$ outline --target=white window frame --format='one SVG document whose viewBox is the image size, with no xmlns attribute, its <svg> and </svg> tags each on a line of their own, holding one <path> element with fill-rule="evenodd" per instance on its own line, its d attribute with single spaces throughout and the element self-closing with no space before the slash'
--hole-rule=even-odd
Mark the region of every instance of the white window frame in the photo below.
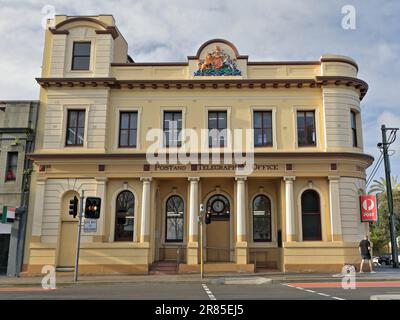
<svg viewBox="0 0 400 320">
<path fill-rule="evenodd" d="M 206 137 L 203 136 L 201 140 L 203 141 L 203 150 L 209 152 L 219 148 L 220 150 L 224 151 L 233 150 L 232 138 L 231 125 L 231 111 L 232 107 L 228 106 L 206 106 L 204 110 L 205 111 L 204 126 L 206 134 Z M 209 147 L 209 137 L 208 118 L 209 112 L 218 112 L 216 111 L 225 112 L 226 112 L 227 116 L 227 145 L 224 147 Z"/>
<path fill-rule="evenodd" d="M 62 134 L 60 144 L 60 149 L 72 150 L 76 150 L 77 148 L 86 149 L 88 148 L 88 122 L 90 109 L 91 105 L 89 104 L 76 104 L 70 105 L 72 104 L 65 104 L 67 105 L 63 105 L 63 115 L 62 130 Z M 81 109 L 85 110 L 85 123 L 84 138 L 83 145 L 81 146 L 70 146 L 66 144 L 66 135 L 68 119 L 68 111 L 71 110 L 83 110 Z"/>
<path fill-rule="evenodd" d="M 276 113 L 277 107 L 275 106 L 251 106 L 250 109 L 251 129 L 253 130 L 253 134 L 251 136 L 251 142 L 255 152 L 257 151 L 255 150 L 264 150 L 262 149 L 271 150 L 277 150 L 277 138 L 276 117 Z M 272 114 L 272 146 L 255 146 L 254 139 L 254 112 L 258 112 L 256 111 L 270 111 Z"/>
<path fill-rule="evenodd" d="M 182 106 L 164 106 L 160 108 L 160 125 L 159 127 L 164 134 L 164 112 L 181 112 L 182 114 L 182 126 L 181 135 L 182 139 L 180 147 L 165 147 L 164 140 L 164 136 L 162 133 L 162 136 L 160 140 L 161 145 L 160 147 L 163 152 L 173 152 L 171 153 L 177 152 L 181 150 L 185 147 L 185 141 L 186 117 L 186 107 Z"/>
<path fill-rule="evenodd" d="M 138 150 L 140 149 L 141 133 L 141 116 L 142 108 L 140 107 L 117 107 L 115 110 L 115 126 L 114 139 L 113 148 L 114 150 L 125 151 L 131 151 Z M 123 112 L 137 112 L 137 126 L 136 143 L 136 147 L 119 147 L 119 143 L 120 123 L 120 113 Z"/>
<path fill-rule="evenodd" d="M 297 106 L 293 106 L 293 118 L 292 116 L 294 123 L 294 147 L 295 149 L 306 150 L 313 150 L 321 148 L 321 141 L 322 139 L 320 129 L 320 110 L 318 106 L 312 105 L 295 105 Z M 298 110 L 300 112 L 314 111 L 315 119 L 315 126 L 316 144 L 313 146 L 299 146 L 298 142 L 297 119 L 297 114 Z"/>
</svg>

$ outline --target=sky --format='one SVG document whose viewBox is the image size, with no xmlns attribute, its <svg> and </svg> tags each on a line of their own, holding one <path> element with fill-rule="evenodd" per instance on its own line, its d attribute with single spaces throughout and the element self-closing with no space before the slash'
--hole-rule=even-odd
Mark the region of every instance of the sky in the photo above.
<svg viewBox="0 0 400 320">
<path fill-rule="evenodd" d="M 0 100 L 23 100 L 38 99 L 39 87 L 34 78 L 40 76 L 44 35 L 42 19 L 51 14 L 84 15 L 113 14 L 119 29 L 129 44 L 129 54 L 137 62 L 186 61 L 187 55 L 194 55 L 202 43 L 213 38 L 224 38 L 235 44 L 240 54 L 249 55 L 249 61 L 300 60 L 318 60 L 322 54 L 339 54 L 349 56 L 356 60 L 359 66 L 358 77 L 369 84 L 369 91 L 361 103 L 365 153 L 372 154 L 377 161 L 380 153 L 376 145 L 381 139 L 380 125 L 385 124 L 389 127 L 400 127 L 400 0 L 348 0 L 344 1 L 338 0 L 212 0 L 124 0 L 118 1 L 84 0 L 55 1 L 45 0 L 0 0 Z M 400 132 L 397 139 L 390 147 L 392 174 L 400 177 Z M 341 26 L 344 15 L 341 8 L 349 4 L 355 8 L 355 29 L 345 29 Z M 382 164 L 375 177 L 384 176 Z M 374 165 L 366 172 L 371 172 Z M 53 7 L 55 11 L 47 9 Z"/>
</svg>

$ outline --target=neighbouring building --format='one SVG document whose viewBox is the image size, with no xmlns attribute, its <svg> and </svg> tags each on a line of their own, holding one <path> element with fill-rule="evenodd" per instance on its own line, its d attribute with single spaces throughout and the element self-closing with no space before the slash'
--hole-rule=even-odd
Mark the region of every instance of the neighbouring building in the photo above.
<svg viewBox="0 0 400 320">
<path fill-rule="evenodd" d="M 129 56 L 127 43 L 111 16 L 72 17 L 60 15 L 55 17 L 54 25 L 46 31 L 42 75 L 37 80 L 40 86 L 40 108 L 35 152 L 29 156 L 36 163 L 32 178 L 26 251 L 24 257 L 24 270 L 29 273 L 39 273 L 43 265 L 73 268 L 77 235 L 77 219 L 69 215 L 69 201 L 84 190 L 86 196 L 96 196 L 102 199 L 100 219 L 86 226 L 82 234 L 80 272 L 103 272 L 148 273 L 150 266 L 159 261 L 179 261 L 179 272 L 195 272 L 199 270 L 200 244 L 198 218 L 200 204 L 204 204 L 207 223 L 203 226 L 205 271 L 254 271 L 254 266 L 285 271 L 315 270 L 320 271 L 340 271 L 344 263 L 359 262 L 358 243 L 368 231 L 368 225 L 360 222 L 359 195 L 365 187 L 365 171 L 374 159 L 364 153 L 360 102 L 369 88 L 365 82 L 357 78 L 358 66 L 350 57 L 324 54 L 318 61 L 252 61 L 227 40 L 217 39 L 202 44 L 195 55 L 182 62 L 135 63 Z M 156 128 L 164 134 L 155 142 L 147 138 L 154 134 Z M 252 129 L 249 135 L 236 136 L 236 129 Z M 210 157 L 222 154 L 222 162 L 210 163 Z M 246 158 L 252 170 L 246 171 L 240 157 Z M 161 160 L 154 164 L 149 154 Z M 201 143 L 192 148 L 192 139 Z M 243 154 L 248 149 L 255 151 Z"/>
<path fill-rule="evenodd" d="M 3 208 L 6 207 L 10 211 L 22 206 L 27 206 L 30 168 L 32 170 L 32 163 L 25 158 L 26 153 L 32 153 L 38 108 L 38 101 L 0 101 L 0 212 L 3 218 Z M 0 223 L 0 274 L 6 273 L 15 275 L 18 272 L 16 268 L 17 260 L 17 247 L 23 246 L 23 240 L 25 216 L 15 219 L 8 219 L 4 218 L 4 223 Z M 11 214 L 14 218 L 15 213 Z"/>
</svg>

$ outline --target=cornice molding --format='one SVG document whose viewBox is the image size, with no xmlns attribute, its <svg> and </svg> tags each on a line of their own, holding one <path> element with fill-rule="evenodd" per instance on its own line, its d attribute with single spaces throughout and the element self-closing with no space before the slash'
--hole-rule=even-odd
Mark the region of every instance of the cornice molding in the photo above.
<svg viewBox="0 0 400 320">
<path fill-rule="evenodd" d="M 368 90 L 368 84 L 364 81 L 358 78 L 338 76 L 317 76 L 313 80 L 312 78 L 302 79 L 224 79 L 222 76 L 215 79 L 197 79 L 175 80 L 118 80 L 112 77 L 106 78 L 36 78 L 36 80 L 43 88 L 56 87 L 72 87 L 76 86 L 83 87 L 96 87 L 98 86 L 109 87 L 113 89 L 180 89 L 184 88 L 193 89 L 197 88 L 204 89 L 210 88 L 213 89 L 247 88 L 251 89 L 256 88 L 266 89 L 275 88 L 302 88 L 307 87 L 312 88 L 330 85 L 338 86 L 341 85 L 354 88 L 360 92 L 360 101 L 364 97 Z"/>
</svg>

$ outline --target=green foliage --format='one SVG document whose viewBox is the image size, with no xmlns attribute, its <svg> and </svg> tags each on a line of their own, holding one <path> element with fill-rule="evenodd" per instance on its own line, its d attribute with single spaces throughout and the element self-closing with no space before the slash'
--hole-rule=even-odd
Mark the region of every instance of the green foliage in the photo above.
<svg viewBox="0 0 400 320">
<path fill-rule="evenodd" d="M 388 252 L 389 250 L 388 244 L 390 243 L 390 230 L 388 206 L 387 200 L 386 187 L 386 181 L 383 177 L 378 180 L 373 180 L 373 184 L 370 189 L 368 193 L 375 193 L 377 197 L 378 205 L 378 221 L 376 222 L 370 223 L 370 238 L 374 246 L 374 254 L 380 254 Z M 394 207 L 394 211 L 396 216 L 397 236 L 400 236 L 400 216 L 399 212 L 400 206 L 400 183 L 398 183 L 397 177 L 391 177 Z"/>
</svg>

